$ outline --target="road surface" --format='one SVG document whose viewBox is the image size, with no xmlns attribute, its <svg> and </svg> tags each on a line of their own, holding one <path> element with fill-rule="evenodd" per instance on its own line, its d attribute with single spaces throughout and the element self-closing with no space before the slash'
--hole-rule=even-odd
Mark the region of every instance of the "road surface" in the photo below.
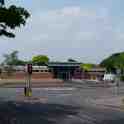
<svg viewBox="0 0 124 124">
<path fill-rule="evenodd" d="M 53 87 L 49 88 L 33 88 L 33 98 L 29 99 L 23 97 L 23 88 L 1 88 L 0 91 L 0 96 L 1 100 L 0 105 L 0 123 L 7 124 L 42 124 L 94 124 L 124 124 L 124 111 L 119 109 L 115 109 L 114 107 L 109 107 L 99 106 L 91 102 L 94 100 L 101 98 L 105 98 L 117 96 L 123 96 L 124 92 L 123 90 L 119 90 L 121 91 L 117 94 L 114 87 L 110 88 L 96 87 L 90 87 L 87 85 L 77 84 L 72 85 L 74 84 L 67 85 L 67 83 L 64 87 L 54 88 Z"/>
</svg>

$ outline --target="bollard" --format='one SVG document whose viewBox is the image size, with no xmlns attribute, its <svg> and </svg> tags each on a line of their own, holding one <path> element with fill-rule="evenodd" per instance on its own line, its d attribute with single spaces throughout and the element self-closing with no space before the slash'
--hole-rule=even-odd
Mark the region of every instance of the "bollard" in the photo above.
<svg viewBox="0 0 124 124">
<path fill-rule="evenodd" d="M 32 96 L 32 92 L 31 88 L 25 87 L 24 90 L 24 95 L 27 97 L 31 97 Z"/>
<path fill-rule="evenodd" d="M 28 88 L 28 97 L 31 97 L 32 96 L 32 92 L 31 88 Z"/>
</svg>

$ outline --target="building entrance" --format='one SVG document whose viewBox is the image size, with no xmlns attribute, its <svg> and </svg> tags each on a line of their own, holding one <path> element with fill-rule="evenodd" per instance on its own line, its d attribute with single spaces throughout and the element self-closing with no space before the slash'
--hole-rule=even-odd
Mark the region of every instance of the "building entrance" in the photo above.
<svg viewBox="0 0 124 124">
<path fill-rule="evenodd" d="M 80 67 L 80 63 L 74 62 L 51 62 L 53 63 L 49 63 L 48 66 L 52 71 L 54 75 L 55 78 L 57 78 L 65 80 L 71 80 L 69 79 L 73 78 L 74 72 L 76 69 Z"/>
<path fill-rule="evenodd" d="M 70 79 L 69 74 L 70 76 L 69 72 L 60 72 L 59 74 L 58 72 L 57 78 L 59 78 L 65 80 L 69 80 Z"/>
<path fill-rule="evenodd" d="M 48 63 L 48 66 L 52 71 L 54 75 L 54 78 L 57 78 L 65 80 L 71 80 L 69 79 L 73 78 L 75 70 L 81 67 L 80 66 L 81 63 L 75 62 L 50 62 L 52 63 Z"/>
</svg>

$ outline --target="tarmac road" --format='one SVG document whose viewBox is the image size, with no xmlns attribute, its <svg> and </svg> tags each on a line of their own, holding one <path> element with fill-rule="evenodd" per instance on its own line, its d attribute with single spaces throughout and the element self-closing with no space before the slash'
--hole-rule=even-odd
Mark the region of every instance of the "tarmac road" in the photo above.
<svg viewBox="0 0 124 124">
<path fill-rule="evenodd" d="M 27 103 L 21 103 L 8 102 L 4 103 L 1 103 L 0 106 L 0 123 L 3 124 L 42 124 L 40 123 L 47 124 L 123 124 L 124 122 L 124 117 L 122 112 L 105 109 L 99 109 L 87 106 L 88 107 L 84 106 L 80 107 L 68 105 L 55 104 L 51 104 L 45 103 L 47 104 L 39 103 L 33 103 L 35 104 Z"/>
<path fill-rule="evenodd" d="M 93 99 L 103 98 L 107 97 L 111 97 L 115 95 L 114 88 L 90 87 L 89 89 L 87 85 L 83 86 L 79 84 L 77 85 L 73 85 L 71 84 L 69 88 L 69 85 L 65 85 L 65 87 L 53 88 L 33 88 L 33 97 L 30 99 L 24 98 L 23 100 L 23 89 L 21 88 L 1 88 L 0 91 L 0 96 L 1 100 L 0 105 L 0 123 L 3 124 L 55 124 L 124 124 L 124 111 L 117 110 L 113 108 L 109 108 L 94 105 L 91 101 Z M 122 96 L 124 93 L 121 92 Z"/>
</svg>

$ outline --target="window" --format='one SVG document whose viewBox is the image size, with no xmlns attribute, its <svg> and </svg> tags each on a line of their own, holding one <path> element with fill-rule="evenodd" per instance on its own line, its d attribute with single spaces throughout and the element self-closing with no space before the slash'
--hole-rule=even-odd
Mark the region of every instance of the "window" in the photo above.
<svg viewBox="0 0 124 124">
<path fill-rule="evenodd" d="M 34 70 L 34 72 L 39 72 L 39 70 Z"/>
</svg>

